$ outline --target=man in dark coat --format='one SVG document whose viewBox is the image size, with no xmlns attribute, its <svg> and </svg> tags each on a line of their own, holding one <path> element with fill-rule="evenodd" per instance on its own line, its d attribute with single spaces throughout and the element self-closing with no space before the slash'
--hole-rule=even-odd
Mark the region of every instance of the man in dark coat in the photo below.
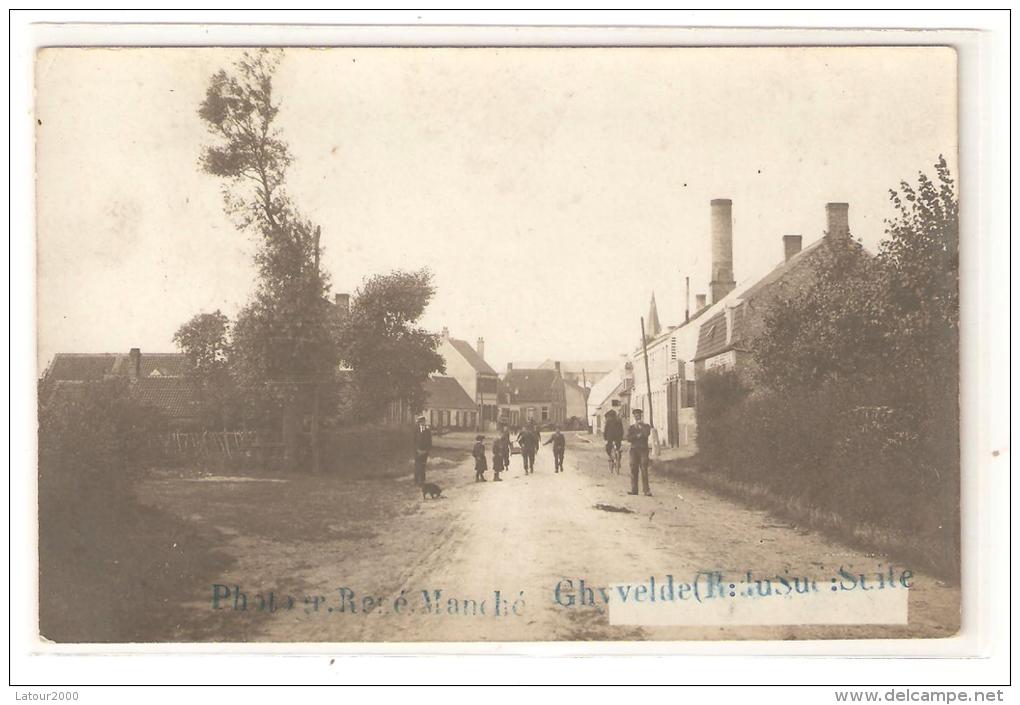
<svg viewBox="0 0 1020 705">
<path fill-rule="evenodd" d="M 605 449 L 611 461 L 613 460 L 613 451 L 621 449 L 624 436 L 624 429 L 623 424 L 616 411 L 611 408 L 606 414 L 605 425 L 603 431 L 603 436 L 606 442 Z"/>
<path fill-rule="evenodd" d="M 425 416 L 420 416 L 414 434 L 415 460 L 415 482 L 419 485 L 423 484 L 425 480 L 426 465 L 432 445 L 431 429 L 427 426 Z"/>
<path fill-rule="evenodd" d="M 643 491 L 646 496 L 651 496 L 648 475 L 650 460 L 650 446 L 651 426 L 643 422 L 643 411 L 635 408 L 632 412 L 635 421 L 628 429 L 626 439 L 630 445 L 629 454 L 632 487 L 629 494 L 638 495 L 638 478 L 640 473 Z"/>
<path fill-rule="evenodd" d="M 555 431 L 551 437 L 543 444 L 546 445 L 552 444 L 553 448 L 554 464 L 554 472 L 558 473 L 563 471 L 563 463 L 565 452 L 565 438 L 558 425 L 556 426 Z"/>
<path fill-rule="evenodd" d="M 501 445 L 501 449 L 503 453 L 504 460 L 502 468 L 508 470 L 510 466 L 511 448 L 510 431 L 507 425 L 503 424 L 501 427 L 501 433 L 500 437 Z"/>
<path fill-rule="evenodd" d="M 526 475 L 534 472 L 534 464 L 535 458 L 540 441 L 540 434 L 535 427 L 533 422 L 529 422 L 525 428 L 519 433 L 517 439 L 520 446 L 525 471 Z"/>
</svg>

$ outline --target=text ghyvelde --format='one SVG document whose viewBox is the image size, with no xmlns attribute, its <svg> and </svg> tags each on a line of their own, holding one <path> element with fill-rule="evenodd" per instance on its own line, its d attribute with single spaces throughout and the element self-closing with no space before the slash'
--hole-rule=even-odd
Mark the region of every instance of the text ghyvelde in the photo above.
<svg viewBox="0 0 1020 705">
<path fill-rule="evenodd" d="M 547 593 L 554 607 L 570 609 L 592 607 L 600 609 L 612 602 L 658 602 L 662 603 L 743 598 L 776 598 L 806 596 L 825 590 L 835 592 L 910 589 L 914 572 L 899 567 L 879 565 L 869 570 L 852 570 L 843 566 L 826 577 L 784 574 L 758 575 L 751 571 L 730 575 L 717 571 L 701 571 L 682 579 L 668 574 L 633 583 L 598 583 L 585 578 L 561 578 Z M 316 594 L 293 595 L 274 590 L 247 590 L 238 585 L 212 584 L 211 589 L 211 608 L 215 610 L 272 613 L 301 611 L 306 614 L 345 615 L 391 614 L 400 615 L 504 617 L 523 616 L 528 605 L 524 590 L 495 589 L 474 595 L 457 594 L 441 588 L 405 589 L 391 595 L 383 591 L 363 592 L 344 586 Z"/>
</svg>

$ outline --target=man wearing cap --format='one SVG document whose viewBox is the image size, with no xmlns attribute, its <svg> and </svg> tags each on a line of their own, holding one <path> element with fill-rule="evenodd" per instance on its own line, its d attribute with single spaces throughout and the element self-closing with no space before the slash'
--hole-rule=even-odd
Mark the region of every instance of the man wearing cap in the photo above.
<svg viewBox="0 0 1020 705">
<path fill-rule="evenodd" d="M 426 424 L 426 419 L 423 415 L 418 418 L 418 424 L 415 430 L 414 438 L 415 450 L 415 481 L 419 486 L 425 482 L 425 474 L 427 461 L 432 445 L 431 431 Z"/>
<path fill-rule="evenodd" d="M 649 439 L 651 434 L 651 426 L 643 422 L 643 411 L 635 408 L 632 412 L 635 420 L 628 429 L 626 439 L 630 445 L 629 454 L 632 487 L 629 494 L 638 495 L 638 478 L 640 473 L 644 494 L 651 497 L 648 475 L 650 459 Z"/>
</svg>

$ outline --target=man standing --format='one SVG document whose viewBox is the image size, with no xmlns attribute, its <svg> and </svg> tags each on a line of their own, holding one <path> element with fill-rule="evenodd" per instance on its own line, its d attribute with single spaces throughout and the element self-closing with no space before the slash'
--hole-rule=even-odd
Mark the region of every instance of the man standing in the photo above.
<svg viewBox="0 0 1020 705">
<path fill-rule="evenodd" d="M 415 443 L 415 482 L 419 485 L 425 483 L 425 476 L 427 460 L 432 446 L 431 430 L 426 425 L 426 419 L 423 415 L 418 418 L 418 424 L 415 430 L 414 445 Z"/>
<path fill-rule="evenodd" d="M 643 491 L 646 496 L 652 496 L 649 485 L 648 475 L 650 459 L 649 439 L 652 431 L 651 426 L 643 422 L 643 411 L 635 408 L 632 412 L 635 421 L 628 429 L 626 439 L 630 443 L 629 456 L 632 489 L 629 494 L 638 495 L 638 476 L 641 476 Z"/>
<path fill-rule="evenodd" d="M 510 434 L 509 428 L 506 424 L 502 424 L 501 429 L 501 434 L 500 438 L 503 455 L 503 469 L 508 471 L 510 466 L 511 447 Z"/>
<path fill-rule="evenodd" d="M 529 421 L 527 425 L 518 435 L 518 442 L 520 446 L 525 471 L 525 475 L 534 473 L 534 462 L 540 440 L 539 432 L 535 428 L 533 422 Z"/>
</svg>

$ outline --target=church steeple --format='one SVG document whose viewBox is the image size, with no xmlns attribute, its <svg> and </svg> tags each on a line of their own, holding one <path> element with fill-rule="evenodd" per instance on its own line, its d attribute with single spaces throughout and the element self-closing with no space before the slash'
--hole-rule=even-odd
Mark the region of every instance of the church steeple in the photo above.
<svg viewBox="0 0 1020 705">
<path fill-rule="evenodd" d="M 657 337 L 662 331 L 662 327 L 659 319 L 654 291 L 651 298 L 649 310 L 646 319 L 646 327 L 645 334 L 650 339 Z"/>
</svg>

